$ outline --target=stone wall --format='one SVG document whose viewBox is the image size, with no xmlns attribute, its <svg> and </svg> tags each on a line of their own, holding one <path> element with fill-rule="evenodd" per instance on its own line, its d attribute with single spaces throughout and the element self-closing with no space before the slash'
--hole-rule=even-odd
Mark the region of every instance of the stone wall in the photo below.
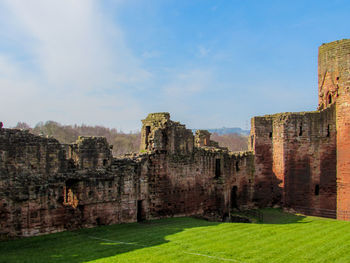
<svg viewBox="0 0 350 263">
<path fill-rule="evenodd" d="M 1 238 L 21 236 L 29 236 L 98 225 L 140 221 L 155 218 L 198 215 L 212 219 L 221 220 L 228 216 L 231 209 L 245 208 L 253 205 L 252 201 L 254 180 L 254 160 L 252 152 L 233 153 L 224 148 L 212 146 L 194 147 L 194 134 L 183 125 L 172 121 L 168 113 L 150 114 L 144 121 L 142 132 L 144 139 L 142 153 L 116 158 L 112 157 L 110 147 L 105 138 L 95 137 L 80 137 L 76 143 L 69 145 L 61 145 L 57 140 L 33 135 L 26 131 L 6 129 L 0 129 L 0 234 Z"/>
<path fill-rule="evenodd" d="M 289 207 L 315 215 L 335 217 L 336 205 L 336 138 L 335 115 L 335 107 L 331 106 L 325 110 L 317 112 L 291 113 L 285 113 L 254 118 L 252 136 L 256 159 L 256 175 L 258 188 L 262 185 L 265 195 L 256 199 L 262 206 L 271 205 L 278 202 L 285 207 Z M 257 195 L 261 192 L 256 190 Z M 270 181 L 270 190 L 268 183 Z"/>
<path fill-rule="evenodd" d="M 336 203 L 336 143 L 335 120 L 335 115 L 334 106 L 320 112 L 313 112 L 294 114 L 290 114 L 285 120 L 285 131 L 284 135 L 285 145 L 285 152 L 284 156 L 285 168 L 284 174 L 285 180 L 284 194 L 285 193 L 284 205 L 302 211 L 308 209 L 308 214 L 322 216 L 335 217 Z"/>
<path fill-rule="evenodd" d="M 350 157 L 350 97 L 350 39 L 346 39 L 322 45 L 319 49 L 319 66 L 318 70 L 319 78 L 319 107 L 326 107 L 331 104 L 335 103 L 336 111 L 337 150 L 336 151 L 337 177 L 337 218 L 350 220 Z"/>
</svg>

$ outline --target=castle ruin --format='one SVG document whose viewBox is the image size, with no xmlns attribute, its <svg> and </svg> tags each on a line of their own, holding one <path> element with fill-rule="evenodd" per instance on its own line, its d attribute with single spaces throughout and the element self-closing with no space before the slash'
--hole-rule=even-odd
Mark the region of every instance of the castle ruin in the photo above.
<svg viewBox="0 0 350 263">
<path fill-rule="evenodd" d="M 98 137 L 80 137 L 76 143 L 67 145 L 61 144 L 55 139 L 36 136 L 24 130 L 0 128 L 0 238 L 30 236 L 99 225 L 133 222 L 166 217 L 199 215 L 207 218 L 222 219 L 228 216 L 233 209 L 247 209 L 259 207 L 283 206 L 305 214 L 350 220 L 350 40 L 342 40 L 322 45 L 319 49 L 318 75 L 319 79 L 319 103 L 317 112 L 285 113 L 252 118 L 248 152 L 231 152 L 210 139 L 210 133 L 204 130 L 198 130 L 195 135 L 183 125 L 170 119 L 169 113 L 151 113 L 143 121 L 140 153 L 114 158 L 106 139 Z"/>
</svg>

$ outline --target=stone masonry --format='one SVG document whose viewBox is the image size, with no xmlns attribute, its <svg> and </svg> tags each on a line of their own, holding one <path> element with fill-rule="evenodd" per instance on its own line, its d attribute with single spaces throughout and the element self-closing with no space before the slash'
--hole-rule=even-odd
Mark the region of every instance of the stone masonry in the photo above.
<svg viewBox="0 0 350 263">
<path fill-rule="evenodd" d="M 342 40 L 322 45 L 319 50 L 319 104 L 317 112 L 283 113 L 252 118 L 251 133 L 249 139 L 249 152 L 231 152 L 210 139 L 210 132 L 200 129 L 194 134 L 182 124 L 172 121 L 169 113 L 151 113 L 142 122 L 140 153 L 115 158 L 111 155 L 111 148 L 104 137 L 80 137 L 75 144 L 61 145 L 57 140 L 34 135 L 22 130 L 0 128 L 0 238 L 30 236 L 86 227 L 178 216 L 199 216 L 216 220 L 225 220 L 233 209 L 241 210 L 259 207 L 281 206 L 307 214 L 350 220 L 350 67 L 350 40 Z"/>
<path fill-rule="evenodd" d="M 210 140 L 210 134 L 206 133 L 208 143 L 197 147 L 194 142 L 201 139 L 202 132 L 195 137 L 185 126 L 177 122 L 171 121 L 168 113 L 151 114 L 143 121 L 141 153 L 115 158 L 111 154 L 111 149 L 105 138 L 93 137 L 80 137 L 76 143 L 71 145 L 62 145 L 55 139 L 36 136 L 25 131 L 12 129 L 0 129 L 0 234 L 2 238 L 35 235 L 85 227 L 126 222 L 132 222 L 165 217 L 198 215 L 218 220 L 228 216 L 231 209 L 243 209 L 252 206 L 253 186 L 253 156 L 252 152 L 234 153 L 224 148 L 215 147 Z"/>
</svg>

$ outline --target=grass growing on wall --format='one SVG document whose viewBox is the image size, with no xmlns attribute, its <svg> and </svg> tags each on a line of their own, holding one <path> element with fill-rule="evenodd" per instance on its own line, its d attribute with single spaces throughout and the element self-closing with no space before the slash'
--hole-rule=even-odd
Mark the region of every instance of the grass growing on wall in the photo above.
<svg viewBox="0 0 350 263">
<path fill-rule="evenodd" d="M 48 235 L 5 242 L 0 242 L 0 262 L 10 263 L 15 262 L 71 262 L 75 263 L 82 262 L 211 262 L 336 262 L 350 262 L 350 222 L 339 221 L 313 217 L 306 217 L 286 214 L 274 209 L 263 209 L 264 222 L 257 224 L 233 223 L 217 223 L 191 218 L 176 218 L 152 221 L 143 223 L 123 224 Z"/>
</svg>

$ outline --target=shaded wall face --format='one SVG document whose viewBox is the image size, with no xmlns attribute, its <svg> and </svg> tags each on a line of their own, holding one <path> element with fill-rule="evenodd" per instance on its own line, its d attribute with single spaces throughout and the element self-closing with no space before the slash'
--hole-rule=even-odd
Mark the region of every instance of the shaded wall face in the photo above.
<svg viewBox="0 0 350 263">
<path fill-rule="evenodd" d="M 342 40 L 323 45 L 319 49 L 319 77 L 325 74 L 329 75 L 332 81 L 320 86 L 320 93 L 324 93 L 328 90 L 335 89 L 336 112 L 337 147 L 336 159 L 337 165 L 337 218 L 349 220 L 350 218 L 350 134 L 350 70 L 350 40 Z M 319 83 L 321 82 L 319 78 Z"/>
<path fill-rule="evenodd" d="M 251 132 L 250 137 L 250 149 L 254 151 L 255 157 L 255 177 L 254 196 L 254 200 L 258 206 L 263 207 L 271 205 L 273 198 L 274 189 L 278 187 L 278 183 L 272 169 L 273 167 L 273 126 L 272 128 L 273 119 L 269 117 L 254 117 L 252 120 Z"/>
<path fill-rule="evenodd" d="M 335 120 L 335 113 L 334 106 L 323 111 L 312 113 L 288 114 L 284 120 L 284 134 L 283 132 L 284 143 L 284 205 L 309 214 L 330 217 L 335 217 L 336 203 L 336 143 Z"/>
<path fill-rule="evenodd" d="M 155 218 L 173 216 L 205 215 L 207 216 L 228 214 L 230 209 L 247 207 L 247 205 L 251 204 L 253 179 L 253 158 L 251 154 L 244 156 L 230 156 L 226 153 L 217 153 L 199 149 L 194 155 L 184 156 L 158 155 L 150 156 L 149 169 L 144 172 L 148 172 L 149 206 L 149 214 L 150 218 Z M 230 198 L 234 185 L 236 190 L 234 199 Z"/>
<path fill-rule="evenodd" d="M 253 140 L 252 146 L 255 154 L 255 188 L 254 195 L 255 199 L 260 206 L 264 206 L 276 204 L 302 209 L 307 213 L 313 213 L 318 215 L 335 217 L 334 212 L 336 208 L 336 140 L 335 109 L 334 105 L 321 112 L 270 115 L 263 117 L 255 117 L 252 122 L 251 136 Z M 332 210 L 329 215 L 327 210 Z"/>
</svg>

